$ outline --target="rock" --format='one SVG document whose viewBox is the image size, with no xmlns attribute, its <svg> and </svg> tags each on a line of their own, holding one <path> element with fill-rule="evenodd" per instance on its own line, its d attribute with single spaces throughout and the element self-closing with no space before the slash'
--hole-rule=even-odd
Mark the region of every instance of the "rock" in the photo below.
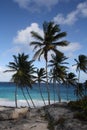
<svg viewBox="0 0 87 130">
<path fill-rule="evenodd" d="M 47 113 L 50 117 L 50 119 L 51 117 L 54 122 L 58 121 L 62 116 L 63 118 L 66 113 L 68 113 L 66 114 L 70 113 L 70 110 L 69 110 L 65 108 L 61 108 L 61 109 L 57 107 L 58 108 L 52 108 L 54 107 L 50 108 L 49 108 L 47 112 Z"/>
<path fill-rule="evenodd" d="M 24 115 L 25 117 L 28 111 L 28 108 L 18 108 L 20 109 L 16 108 L 11 114 L 11 119 L 16 119 L 22 116 L 23 117 Z"/>
<path fill-rule="evenodd" d="M 28 111 L 28 110 L 27 106 L 26 108 L 13 108 L 5 109 L 2 111 L 1 109 L 0 114 L 0 120 L 11 120 L 18 119 L 18 118 L 26 116 Z"/>
<path fill-rule="evenodd" d="M 74 115 L 74 111 L 72 111 L 67 107 L 69 106 L 58 105 L 54 106 L 56 105 L 52 106 L 52 105 L 46 109 L 46 114 L 50 127 L 53 127 L 54 129 L 55 130 L 87 130 L 87 122 L 76 119 L 75 119 L 73 115 Z"/>
</svg>

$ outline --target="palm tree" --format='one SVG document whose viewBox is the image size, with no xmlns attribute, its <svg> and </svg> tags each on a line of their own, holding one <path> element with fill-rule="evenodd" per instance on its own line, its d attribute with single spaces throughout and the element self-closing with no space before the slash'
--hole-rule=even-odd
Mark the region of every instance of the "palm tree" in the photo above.
<svg viewBox="0 0 87 130">
<path fill-rule="evenodd" d="M 15 103 L 17 108 L 17 88 L 20 87 L 27 102 L 28 104 L 28 101 L 23 91 L 23 88 L 27 86 L 30 88 L 32 88 L 33 79 L 32 81 L 32 79 L 33 75 L 31 74 L 35 71 L 34 70 L 32 63 L 34 61 L 28 61 L 27 58 L 28 60 L 28 55 L 25 55 L 23 52 L 22 54 L 18 54 L 18 56 L 13 55 L 14 61 L 15 62 L 9 62 L 9 63 L 8 67 L 11 69 L 4 71 L 7 72 L 14 72 L 14 73 L 11 80 L 12 81 L 16 84 L 15 95 Z M 32 69 L 32 73 L 31 73 L 30 69 L 31 71 Z"/>
<path fill-rule="evenodd" d="M 53 86 L 53 93 L 54 103 L 55 105 L 56 98 L 56 94 L 55 96 L 56 88 L 55 90 L 56 84 L 56 79 L 57 81 L 56 72 L 53 68 L 51 70 L 50 68 L 49 77 L 50 83 L 53 83 L 52 88 Z"/>
<path fill-rule="evenodd" d="M 87 96 L 87 79 L 84 83 L 84 95 Z"/>
<path fill-rule="evenodd" d="M 44 105 L 46 105 L 45 102 L 42 92 L 41 87 L 40 83 L 41 85 L 41 82 L 45 83 L 46 82 L 45 78 L 46 80 L 46 73 L 44 69 L 45 68 L 40 68 L 39 70 L 38 68 L 36 72 L 37 76 L 35 76 L 35 81 L 38 81 L 39 87 L 40 92 L 42 100 L 43 100 Z"/>
<path fill-rule="evenodd" d="M 41 55 L 45 55 L 44 56 L 46 63 L 46 76 L 47 82 L 46 82 L 47 84 L 48 98 L 49 106 L 50 104 L 50 93 L 48 85 L 48 68 L 47 70 L 48 62 L 48 52 L 50 51 L 54 51 L 52 52 L 59 54 L 59 55 L 63 54 L 57 49 L 57 46 L 67 46 L 68 44 L 68 42 L 64 40 L 60 41 L 60 39 L 66 36 L 66 32 L 61 32 L 60 27 L 59 29 L 59 25 L 55 24 L 53 23 L 55 22 L 44 22 L 43 25 L 43 36 L 42 36 L 38 33 L 34 31 L 31 32 L 32 36 L 33 37 L 37 40 L 35 41 L 33 41 L 29 44 L 33 46 L 34 46 L 34 50 L 36 50 L 36 53 L 34 55 L 35 60 L 37 57 L 39 61 L 41 56 Z"/>
<path fill-rule="evenodd" d="M 76 96 L 77 96 L 77 100 L 82 99 L 84 95 L 84 92 L 83 83 L 77 83 L 77 85 L 74 91 Z"/>
<path fill-rule="evenodd" d="M 76 62 L 77 63 L 72 66 L 76 66 L 74 65 L 78 66 L 76 68 L 77 73 L 78 71 L 78 83 L 80 80 L 80 71 L 82 71 L 86 73 L 87 73 L 87 56 L 83 55 L 79 55 L 78 57 L 78 61 L 77 59 L 74 59 Z"/>
<path fill-rule="evenodd" d="M 78 60 L 76 59 L 75 58 L 76 64 L 72 65 L 74 66 L 78 66 L 76 68 L 76 72 L 78 72 L 78 82 L 77 86 L 78 92 L 80 94 L 79 97 L 80 95 L 81 97 L 80 90 L 83 91 L 79 88 L 81 88 L 80 85 L 81 87 L 80 80 L 80 71 L 82 71 L 86 73 L 87 73 L 87 56 L 83 55 L 79 55 L 78 58 Z"/>
<path fill-rule="evenodd" d="M 75 86 L 76 86 L 77 82 L 77 79 L 75 74 L 71 72 L 67 74 L 66 78 L 65 83 L 67 86 L 67 102 L 69 100 L 68 95 L 68 89 L 70 85 Z"/>
<path fill-rule="evenodd" d="M 52 66 L 53 67 L 53 71 L 52 75 L 53 73 L 53 78 L 55 78 L 54 81 L 57 81 L 58 85 L 57 90 L 58 88 L 58 96 L 59 102 L 61 102 L 60 93 L 60 83 L 65 81 L 66 73 L 66 69 L 69 68 L 63 65 L 64 64 L 68 64 L 68 63 L 64 61 L 67 60 L 67 57 L 63 56 L 65 55 L 63 54 L 59 56 L 58 55 L 54 56 L 56 55 L 50 55 L 52 56 L 52 60 L 50 60 L 50 62 L 49 66 Z"/>
</svg>

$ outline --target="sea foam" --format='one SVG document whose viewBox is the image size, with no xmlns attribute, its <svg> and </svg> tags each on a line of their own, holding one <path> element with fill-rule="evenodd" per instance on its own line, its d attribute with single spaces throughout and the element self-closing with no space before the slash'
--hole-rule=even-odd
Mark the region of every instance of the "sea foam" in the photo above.
<svg viewBox="0 0 87 130">
<path fill-rule="evenodd" d="M 13 101 L 6 99 L 0 99 L 0 106 L 6 106 L 15 107 L 15 101 Z M 25 101 L 27 100 L 19 100 L 17 101 L 18 107 L 23 107 L 28 106 L 27 102 Z M 42 100 L 33 100 L 34 103 L 36 107 L 40 107 L 45 105 L 44 104 Z M 28 100 L 28 101 L 30 105 L 30 107 L 34 108 L 33 107 L 33 105 L 31 101 L 32 100 Z M 48 100 L 45 100 L 45 104 L 48 105 Z M 55 102 L 52 100 L 49 102 L 52 104 Z M 65 102 L 65 100 L 62 100 L 62 102 Z M 56 100 L 56 102 L 57 102 L 57 101 Z"/>
</svg>

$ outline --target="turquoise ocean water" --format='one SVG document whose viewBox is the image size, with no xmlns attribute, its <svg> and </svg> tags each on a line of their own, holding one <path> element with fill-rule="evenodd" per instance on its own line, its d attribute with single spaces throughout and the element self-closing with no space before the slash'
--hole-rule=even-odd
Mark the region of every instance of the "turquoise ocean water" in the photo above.
<svg viewBox="0 0 87 130">
<path fill-rule="evenodd" d="M 15 84 L 8 82 L 0 82 L 0 105 L 9 106 L 15 106 L 15 101 L 14 103 L 15 97 Z M 35 104 L 35 105 L 40 106 L 44 105 L 43 104 L 43 101 L 42 101 L 38 85 L 38 82 L 37 84 L 33 84 L 33 88 L 28 90 L 30 91 L 30 94 L 31 96 Z M 22 93 L 21 89 L 19 88 L 18 87 L 17 99 L 18 97 L 18 102 L 19 106 L 25 106 L 27 105 Z M 60 93 L 62 101 L 67 101 L 67 97 L 66 94 L 67 90 L 65 86 L 64 85 L 60 85 Z M 68 94 L 69 100 L 75 100 L 76 98 L 74 94 L 74 89 L 72 86 L 68 88 Z M 47 104 L 47 92 L 46 85 L 43 83 L 41 83 L 41 87 L 44 99 L 45 99 L 45 100 Z M 50 92 L 50 96 L 52 104 L 54 101 L 53 85 L 54 84 L 49 84 Z M 27 93 L 26 89 L 24 89 L 25 94 L 29 101 L 32 107 L 32 104 Z M 56 101 L 58 101 L 57 88 L 57 86 L 55 92 L 55 97 Z"/>
</svg>

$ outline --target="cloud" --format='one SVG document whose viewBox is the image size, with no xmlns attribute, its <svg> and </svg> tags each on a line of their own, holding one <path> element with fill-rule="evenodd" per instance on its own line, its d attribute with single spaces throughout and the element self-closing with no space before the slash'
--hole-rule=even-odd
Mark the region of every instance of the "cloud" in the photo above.
<svg viewBox="0 0 87 130">
<path fill-rule="evenodd" d="M 43 8 L 45 8 L 49 10 L 51 10 L 51 8 L 57 4 L 59 0 L 12 0 L 15 2 L 22 8 L 26 9 L 33 12 L 38 11 Z"/>
<path fill-rule="evenodd" d="M 31 36 L 31 31 L 34 31 L 39 33 L 39 34 L 43 35 L 43 31 L 40 29 L 38 24 L 36 23 L 32 23 L 30 26 L 17 32 L 17 35 L 13 40 L 14 43 L 23 44 L 29 44 L 33 39 Z"/>
<path fill-rule="evenodd" d="M 78 3 L 77 10 L 83 15 L 81 16 L 87 17 L 87 1 L 79 4 Z"/>
<path fill-rule="evenodd" d="M 81 72 L 80 82 L 84 83 L 87 79 L 86 76 L 87 78 L 87 74 L 82 71 Z M 77 66 L 76 65 L 74 66 L 70 66 L 69 71 L 69 72 L 73 72 L 77 77 L 78 79 L 78 73 L 76 71 Z M 74 61 L 74 63 L 75 63 L 75 62 Z"/>
<path fill-rule="evenodd" d="M 84 1 L 86 2 L 80 3 L 78 4 L 76 8 L 77 9 L 71 12 L 65 16 L 62 14 L 56 14 L 58 15 L 54 17 L 53 20 L 55 22 L 58 24 L 65 24 L 63 25 L 67 24 L 65 25 L 70 25 L 74 24 L 78 19 L 79 21 L 79 18 L 83 17 L 87 17 L 87 1 Z"/>
<path fill-rule="evenodd" d="M 81 49 L 81 45 L 79 43 L 75 42 L 74 43 L 70 43 L 68 46 L 64 47 L 59 47 L 59 50 L 66 52 L 70 51 L 71 52 L 77 51 L 77 50 Z"/>
<path fill-rule="evenodd" d="M 28 27 L 27 27 L 24 29 L 20 30 L 17 32 L 17 36 L 13 39 L 14 43 L 18 45 L 21 45 L 21 49 L 19 48 L 15 48 L 10 50 L 10 51 L 14 51 L 19 49 L 19 51 L 24 52 L 25 52 L 26 49 L 26 52 L 32 53 L 30 52 L 34 49 L 32 48 L 34 47 L 30 46 L 29 45 L 30 42 L 36 40 L 34 39 L 33 39 L 30 32 L 32 31 L 36 31 L 37 32 L 43 36 L 43 32 L 42 29 L 40 29 L 38 24 L 37 23 L 33 23 Z M 69 57 L 73 57 L 73 53 L 76 51 L 81 49 L 83 47 L 79 44 L 81 43 L 76 42 L 72 42 L 74 43 L 70 43 L 67 47 L 58 47 L 58 49 L 62 52 L 66 53 L 68 56 Z"/>
<path fill-rule="evenodd" d="M 9 81 L 10 81 L 13 73 L 7 72 L 9 73 L 4 73 L 4 71 L 8 69 L 8 68 L 0 66 L 0 81 L 2 82 L 6 81 L 4 82 Z"/>
<path fill-rule="evenodd" d="M 63 14 L 58 14 L 55 18 L 54 16 L 54 20 L 53 18 L 54 22 L 56 22 L 58 24 L 65 24 L 70 25 L 76 22 L 77 21 L 77 17 L 76 17 L 78 13 L 77 11 L 74 11 L 70 13 L 65 17 L 64 18 Z"/>
<path fill-rule="evenodd" d="M 59 50 L 65 54 L 68 58 L 73 58 L 74 57 L 74 53 L 77 51 L 78 51 L 83 47 L 79 44 L 81 43 L 75 42 L 71 43 L 67 46 L 65 47 L 58 47 L 58 51 Z"/>
</svg>

